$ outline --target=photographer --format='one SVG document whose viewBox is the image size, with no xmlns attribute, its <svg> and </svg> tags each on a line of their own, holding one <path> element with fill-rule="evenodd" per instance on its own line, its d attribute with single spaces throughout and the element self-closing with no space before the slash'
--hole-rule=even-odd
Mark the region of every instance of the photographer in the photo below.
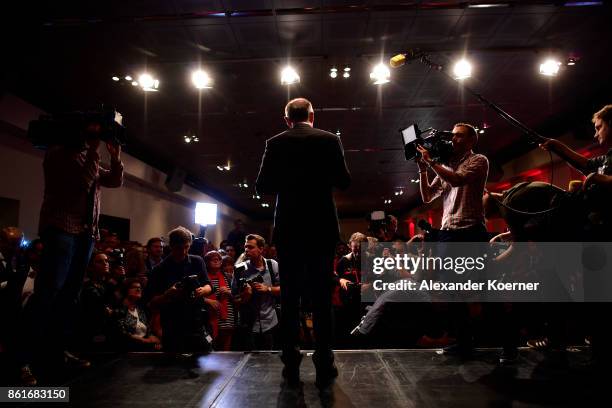
<svg viewBox="0 0 612 408">
<path fill-rule="evenodd" d="M 212 290 L 203 259 L 199 256 L 188 254 L 192 241 L 192 233 L 184 227 L 178 227 L 169 233 L 170 255 L 154 268 L 147 288 L 150 307 L 160 313 L 160 317 L 162 332 L 162 341 L 164 350 L 174 352 L 204 350 L 209 349 L 209 336 L 206 330 L 206 318 L 204 297 L 210 294 Z"/>
<path fill-rule="evenodd" d="M 263 253 L 265 242 L 264 238 L 255 234 L 248 234 L 246 238 L 244 248 L 247 259 L 244 263 L 236 265 L 232 285 L 232 293 L 239 296 L 241 325 L 246 332 L 247 339 L 245 347 L 249 349 L 266 350 L 273 350 L 274 340 L 274 331 L 279 322 L 275 307 L 276 299 L 280 297 L 281 291 L 278 272 L 278 264 L 275 260 L 263 258 Z"/>
<path fill-rule="evenodd" d="M 483 195 L 488 173 L 488 159 L 483 155 L 474 153 L 473 150 L 478 140 L 477 132 L 473 126 L 465 123 L 457 123 L 452 130 L 452 140 L 453 152 L 449 166 L 434 162 L 431 158 L 428 151 L 421 146 L 416 147 L 421 155 L 417 160 L 419 170 L 421 195 L 424 202 L 429 203 L 441 195 L 443 200 L 443 209 L 442 224 L 439 238 L 440 242 L 478 242 L 487 240 L 487 234 L 484 221 L 484 212 L 482 202 Z M 427 167 L 437 174 L 430 184 L 428 177 Z"/>
<path fill-rule="evenodd" d="M 122 186 L 123 172 L 123 165 L 120 159 L 121 146 L 110 142 L 105 142 L 110 158 L 110 169 L 103 168 L 100 164 L 99 146 L 101 141 L 94 125 L 90 125 L 86 132 L 85 142 L 81 145 L 51 145 L 46 152 L 43 164 L 45 185 L 43 202 L 40 214 L 39 231 L 43 245 L 40 273 L 37 277 L 28 315 L 30 320 L 28 326 L 34 330 L 30 338 L 35 339 L 45 338 L 57 340 L 56 344 L 50 345 L 57 350 L 66 350 L 73 337 L 74 322 L 77 302 L 83 279 L 93 248 L 94 240 L 98 235 L 98 220 L 100 209 L 101 187 L 116 188 Z M 69 363 L 76 363 L 82 366 L 86 364 L 69 353 L 65 352 L 64 360 Z"/>
</svg>

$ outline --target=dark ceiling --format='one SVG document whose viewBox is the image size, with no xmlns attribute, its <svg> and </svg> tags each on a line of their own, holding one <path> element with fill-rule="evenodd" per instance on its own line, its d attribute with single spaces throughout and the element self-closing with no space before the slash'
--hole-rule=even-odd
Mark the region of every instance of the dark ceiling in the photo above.
<svg viewBox="0 0 612 408">
<path fill-rule="evenodd" d="M 445 65 L 464 53 L 476 66 L 468 84 L 527 124 L 552 137 L 577 126 L 590 135 L 589 116 L 611 93 L 606 79 L 611 71 L 609 6 L 566 7 L 563 2 L 507 1 L 508 7 L 477 9 L 458 1 L 381 2 L 272 0 L 206 1 L 185 0 L 49 2 L 52 6 L 21 1 L 22 10 L 11 21 L 10 35 L 4 37 L 3 88 L 50 112 L 90 108 L 100 101 L 113 102 L 123 114 L 131 135 L 126 151 L 167 172 L 177 166 L 187 171 L 189 183 L 255 218 L 272 216 L 272 210 L 251 197 L 265 140 L 284 129 L 283 107 L 289 97 L 305 96 L 314 103 L 317 127 L 340 133 L 354 181 L 348 191 L 336 195 L 341 216 L 360 215 L 383 207 L 383 199 L 392 198 L 391 208 L 397 213 L 418 204 L 418 185 L 409 181 L 416 176 L 416 165 L 403 159 L 398 129 L 415 122 L 422 127 L 449 129 L 456 120 L 491 126 L 480 140 L 479 149 L 491 159 L 491 179 L 500 179 L 500 165 L 529 148 L 519 133 L 461 89 L 457 83 L 417 62 L 392 71 L 391 83 L 380 87 L 369 84 L 368 75 L 373 64 L 414 47 L 429 51 L 432 59 Z M 161 80 L 159 93 L 144 93 L 137 88 L 110 80 L 112 75 L 136 75 L 146 69 Z M 559 76 L 551 81 L 537 73 L 540 61 L 551 54 L 564 61 L 571 55 L 580 59 L 576 66 L 563 68 Z M 189 83 L 190 70 L 200 65 L 215 78 L 214 88 L 200 94 Z M 279 83 L 279 71 L 288 61 L 300 73 L 301 83 L 288 88 Z M 333 79 L 328 75 L 331 67 L 351 67 L 351 77 Z M 201 138 L 198 144 L 184 144 L 183 135 L 190 130 Z M 231 172 L 219 172 L 215 166 L 231 160 Z M 405 193 L 398 199 L 392 193 L 401 186 Z M 246 190 L 236 186 L 243 181 L 250 183 Z"/>
</svg>

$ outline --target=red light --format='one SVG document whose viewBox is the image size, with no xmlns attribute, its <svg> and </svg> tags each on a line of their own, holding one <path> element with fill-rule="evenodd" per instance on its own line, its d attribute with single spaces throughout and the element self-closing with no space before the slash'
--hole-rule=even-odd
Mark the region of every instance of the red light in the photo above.
<svg viewBox="0 0 612 408">
<path fill-rule="evenodd" d="M 523 177 L 534 177 L 538 176 L 542 174 L 542 170 L 540 169 L 533 169 L 528 171 L 527 171 L 522 174 Z"/>
</svg>

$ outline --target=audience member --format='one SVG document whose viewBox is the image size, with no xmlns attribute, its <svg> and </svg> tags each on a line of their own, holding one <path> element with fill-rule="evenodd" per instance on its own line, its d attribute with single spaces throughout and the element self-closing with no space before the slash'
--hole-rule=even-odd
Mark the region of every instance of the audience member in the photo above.
<svg viewBox="0 0 612 408">
<path fill-rule="evenodd" d="M 224 351 L 231 351 L 232 337 L 237 324 L 237 314 L 235 310 L 235 299 L 231 291 L 232 275 L 226 275 L 223 270 L 223 263 L 221 255 L 216 251 L 211 251 L 206 254 L 204 258 L 208 275 L 212 288 L 212 293 L 206 297 L 206 301 L 210 311 L 209 315 L 214 343 L 213 344 L 215 350 Z"/>
</svg>

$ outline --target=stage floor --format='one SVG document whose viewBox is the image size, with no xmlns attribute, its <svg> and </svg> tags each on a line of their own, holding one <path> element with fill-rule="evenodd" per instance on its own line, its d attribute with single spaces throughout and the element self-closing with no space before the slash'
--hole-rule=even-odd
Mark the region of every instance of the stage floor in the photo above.
<svg viewBox="0 0 612 408">
<path fill-rule="evenodd" d="M 439 354 L 436 350 L 365 350 L 336 352 L 336 361 L 340 374 L 335 384 L 328 392 L 320 393 L 314 385 L 315 375 L 310 353 L 306 353 L 301 368 L 303 386 L 295 389 L 282 387 L 281 374 L 282 365 L 277 353 L 214 353 L 187 361 L 172 359 L 161 354 L 137 353 L 103 359 L 64 384 L 70 387 L 71 406 L 96 407 L 315 407 L 323 406 L 346 407 L 509 407 L 596 406 L 595 399 L 609 393 L 606 387 L 610 377 L 602 378 L 586 364 L 591 354 L 583 349 L 569 353 L 569 365 L 558 363 L 539 352 L 523 349 L 518 364 L 510 367 L 500 367 L 497 363 L 498 349 L 480 349 L 473 360 L 465 361 Z"/>
</svg>

